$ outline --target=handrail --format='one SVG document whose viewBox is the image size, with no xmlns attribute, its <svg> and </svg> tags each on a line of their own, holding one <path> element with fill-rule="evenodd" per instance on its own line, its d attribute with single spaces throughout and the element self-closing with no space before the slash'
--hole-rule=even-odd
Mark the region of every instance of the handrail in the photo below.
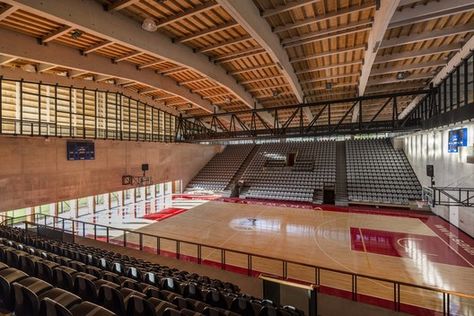
<svg viewBox="0 0 474 316">
<path fill-rule="evenodd" d="M 27 225 L 33 225 L 58 229 L 67 233 L 72 232 L 73 237 L 76 236 L 74 228 L 79 229 L 79 225 L 83 226 L 83 237 L 87 238 L 85 232 L 85 225 L 90 225 L 94 226 L 94 239 L 97 240 L 97 228 L 103 228 L 107 231 L 106 241 L 110 244 L 110 238 L 109 233 L 111 229 L 123 232 L 125 237 L 127 233 L 139 235 L 139 246 L 141 251 L 143 248 L 143 237 L 152 237 L 157 239 L 157 246 L 159 247 L 161 240 L 166 240 L 175 242 L 177 246 L 177 251 L 176 256 L 179 260 L 179 246 L 181 243 L 196 246 L 198 250 L 198 264 L 202 264 L 201 251 L 202 247 L 220 251 L 222 268 L 225 269 L 225 252 L 246 255 L 248 262 L 248 274 L 252 275 L 252 258 L 261 258 L 281 262 L 283 267 L 282 277 L 286 280 L 288 264 L 315 269 L 315 283 L 318 287 L 320 284 L 319 276 L 321 271 L 327 271 L 352 276 L 352 281 L 353 285 L 352 290 L 353 300 L 357 300 L 357 279 L 361 278 L 393 284 L 394 292 L 394 302 L 395 310 L 400 311 L 400 287 L 403 286 L 425 290 L 443 294 L 443 308 L 447 309 L 442 311 L 444 315 L 449 315 L 449 304 L 444 304 L 447 299 L 449 303 L 449 295 L 452 295 L 469 299 L 474 299 L 474 294 L 469 294 L 451 290 L 442 289 L 437 287 L 412 283 L 365 274 L 346 271 L 324 266 L 316 265 L 289 260 L 266 255 L 257 254 L 206 244 L 155 235 L 107 225 L 93 223 L 72 219 L 64 218 L 57 216 L 42 214 L 34 214 L 34 222 L 27 221 L 26 216 L 23 222 Z M 65 228 L 65 221 L 71 221 L 71 232 Z M 57 227 L 54 223 L 62 221 L 61 227 Z M 53 219 L 53 223 L 48 225 L 47 218 Z M 123 238 L 124 247 L 127 243 L 126 238 Z M 157 248 L 158 255 L 162 249 Z M 44 219 L 44 225 L 40 222 Z M 14 220 L 21 217 L 11 218 Z"/>
<path fill-rule="evenodd" d="M 471 207 L 474 206 L 474 188 L 458 187 L 431 187 L 432 193 L 432 205 L 459 206 Z M 442 200 L 442 196 L 446 198 Z"/>
</svg>

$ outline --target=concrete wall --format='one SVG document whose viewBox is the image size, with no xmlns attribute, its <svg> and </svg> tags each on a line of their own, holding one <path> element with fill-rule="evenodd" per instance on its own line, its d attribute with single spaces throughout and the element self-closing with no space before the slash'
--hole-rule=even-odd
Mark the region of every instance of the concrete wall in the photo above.
<svg viewBox="0 0 474 316">
<path fill-rule="evenodd" d="M 420 181 L 423 186 L 430 186 L 430 179 L 426 174 L 426 164 L 434 164 L 435 179 L 436 186 L 441 186 L 464 187 L 474 188 L 474 164 L 467 162 L 468 153 L 472 153 L 474 142 L 474 124 L 470 123 L 454 127 L 420 132 L 407 136 L 399 138 L 393 142 L 403 141 L 404 150 Z M 474 236 L 474 208 L 437 206 L 433 211 L 472 236 Z M 459 147 L 459 153 L 448 153 L 448 134 L 450 129 L 468 127 L 468 147 Z"/>
<path fill-rule="evenodd" d="M 148 174 L 153 177 L 153 183 L 157 183 L 179 179 L 183 180 L 183 185 L 187 184 L 200 169 L 220 150 L 220 146 L 189 144 L 174 144 L 101 140 L 95 140 L 96 159 L 92 161 L 67 161 L 66 156 L 66 139 L 54 138 L 37 138 L 0 136 L 0 211 L 16 209 L 126 189 L 121 183 L 121 177 L 126 174 L 141 175 L 141 163 L 148 163 L 150 167 Z"/>
</svg>

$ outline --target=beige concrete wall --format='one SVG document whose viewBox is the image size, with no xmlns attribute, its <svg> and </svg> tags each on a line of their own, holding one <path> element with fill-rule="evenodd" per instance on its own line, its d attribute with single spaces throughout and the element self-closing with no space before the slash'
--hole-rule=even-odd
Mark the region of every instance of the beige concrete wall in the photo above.
<svg viewBox="0 0 474 316">
<path fill-rule="evenodd" d="M 443 187 L 465 187 L 470 188 L 474 187 L 474 164 L 467 163 L 468 147 L 461 147 L 458 153 L 448 153 L 448 146 L 449 130 L 459 128 L 468 128 L 468 146 L 474 146 L 474 124 L 470 123 L 451 127 L 419 132 L 398 138 L 396 142 L 403 142 L 404 146 L 404 150 L 418 178 L 423 186 L 430 187 L 430 179 L 426 174 L 426 165 L 430 164 L 434 165 L 435 178 L 436 186 Z M 472 208 L 451 206 L 452 207 L 438 206 L 433 209 L 433 212 L 442 217 L 465 232 L 474 237 L 474 214 Z"/>
<path fill-rule="evenodd" d="M 154 183 L 182 179 L 184 185 L 220 150 L 220 146 L 189 144 L 174 144 L 100 140 L 95 141 L 96 160 L 90 161 L 67 161 L 66 156 L 66 139 L 54 138 L 41 138 L 0 136 L 0 211 L 4 211 L 109 192 L 126 189 L 121 183 L 121 177 L 126 174 L 141 175 L 141 163 L 148 163 L 150 167 L 148 175 L 152 176 Z"/>
</svg>

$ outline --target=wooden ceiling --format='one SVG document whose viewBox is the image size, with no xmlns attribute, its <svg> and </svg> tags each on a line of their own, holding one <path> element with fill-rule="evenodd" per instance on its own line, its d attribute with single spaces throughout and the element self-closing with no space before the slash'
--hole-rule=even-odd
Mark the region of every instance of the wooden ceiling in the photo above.
<svg viewBox="0 0 474 316">
<path fill-rule="evenodd" d="M 301 91 L 305 102 L 338 99 L 357 96 L 362 66 L 367 56 L 367 46 L 377 12 L 376 0 L 97 0 L 103 7 L 101 14 L 134 21 L 139 26 L 146 18 L 155 20 L 158 33 L 165 36 L 174 45 L 184 45 L 192 49 L 194 56 L 205 55 L 210 67 L 222 68 L 243 91 L 238 90 L 231 84 L 212 78 L 196 68 L 191 60 L 186 63 L 152 54 L 147 50 L 89 29 L 49 13 L 45 14 L 28 4 L 33 0 L 0 0 L 0 27 L 38 39 L 38 45 L 59 44 L 80 51 L 82 55 L 98 55 L 108 58 L 114 63 L 130 63 L 140 70 L 154 71 L 157 76 L 165 76 L 220 111 L 231 111 L 247 109 L 255 106 L 269 108 L 280 105 L 298 104 Z M 423 88 L 474 33 L 474 6 L 467 1 L 455 0 L 401 0 L 384 34 L 368 79 L 365 94 L 375 94 Z M 46 63 L 20 56 L 1 64 L 8 67 L 20 67 L 26 63 L 32 64 L 38 72 L 72 76 L 79 79 L 105 81 L 148 96 L 189 116 L 210 113 L 213 109 L 196 103 L 169 89 L 121 77 L 107 76 L 100 72 L 64 68 L 53 59 Z M 266 44 L 250 30 L 248 23 L 236 20 L 234 13 L 225 9 L 235 1 L 245 1 L 248 7 L 259 11 L 262 35 L 276 36 L 280 46 L 273 50 L 284 52 L 283 60 L 275 60 L 271 45 Z M 336 122 L 351 105 L 341 103 L 341 112 L 336 111 L 333 118 Z M 398 114 L 410 103 L 411 98 L 402 98 L 399 103 Z M 304 116 L 307 121 L 320 110 L 316 107 Z M 374 104 L 373 109 L 365 112 L 365 116 L 376 113 L 381 104 Z M 382 112 L 378 119 L 385 119 L 391 116 L 391 112 Z M 250 95 L 253 105 L 241 97 L 246 94 Z M 132 36 L 138 30 L 125 30 Z M 406 79 L 396 79 L 401 72 Z M 285 59 L 289 62 L 289 67 L 284 66 Z M 139 32 L 149 33 L 139 28 Z"/>
</svg>

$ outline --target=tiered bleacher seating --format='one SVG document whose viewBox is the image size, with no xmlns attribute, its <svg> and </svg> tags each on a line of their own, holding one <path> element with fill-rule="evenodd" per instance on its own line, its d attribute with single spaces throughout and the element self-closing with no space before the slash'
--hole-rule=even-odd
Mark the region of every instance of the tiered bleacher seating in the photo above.
<svg viewBox="0 0 474 316">
<path fill-rule="evenodd" d="M 254 147 L 254 144 L 245 144 L 243 145 L 229 145 L 220 153 L 216 154 L 187 186 L 186 192 L 201 191 L 211 191 L 216 192 L 224 190 L 230 182 Z"/>
<path fill-rule="evenodd" d="M 240 289 L 235 285 L 138 259 L 98 248 L 35 237 L 18 228 L 0 226 L 0 313 L 14 311 L 16 316 L 68 316 L 72 315 L 105 316 L 173 316 L 177 315 L 192 316 L 206 315 L 217 316 L 257 315 L 302 316 L 302 312 L 290 306 L 279 307 L 267 300 L 260 300 L 240 293 Z"/>
<path fill-rule="evenodd" d="M 262 145 L 255 155 L 241 178 L 245 186 L 250 187 L 246 193 L 240 197 L 298 201 L 305 202 L 313 202 L 313 197 L 316 190 L 322 190 L 325 183 L 335 184 L 336 165 L 335 162 L 336 147 L 334 142 L 323 141 L 325 142 L 301 142 L 271 143 Z M 286 166 L 287 155 L 294 152 L 296 155 L 295 165 L 291 166 Z"/>
<path fill-rule="evenodd" d="M 376 140 L 363 140 L 347 141 L 346 146 L 347 185 L 349 200 L 355 202 L 368 202 L 386 204 L 407 205 L 410 200 L 421 200 L 421 186 L 406 157 L 402 150 L 396 150 L 392 145 L 390 139 L 378 139 Z"/>
</svg>

